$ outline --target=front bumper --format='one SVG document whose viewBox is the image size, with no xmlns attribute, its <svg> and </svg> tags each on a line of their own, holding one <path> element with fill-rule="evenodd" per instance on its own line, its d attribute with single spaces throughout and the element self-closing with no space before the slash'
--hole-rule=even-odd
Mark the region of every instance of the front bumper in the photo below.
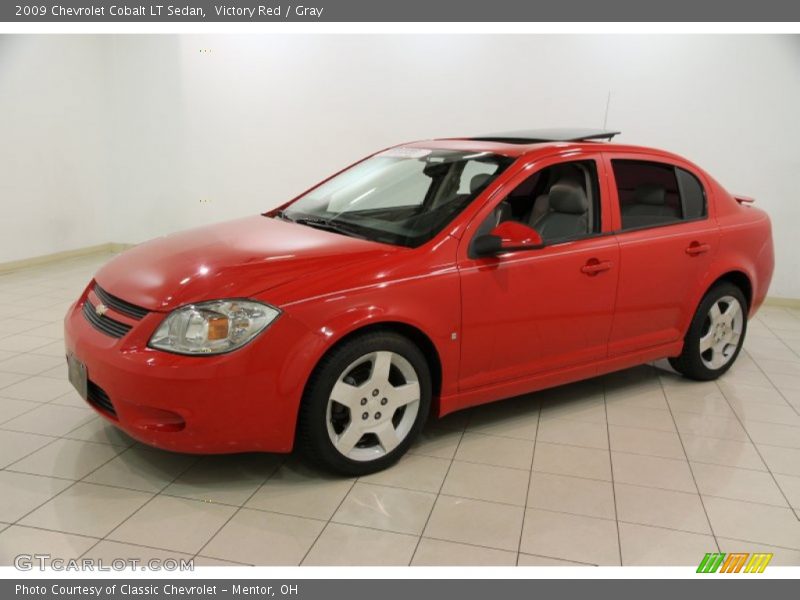
<svg viewBox="0 0 800 600">
<path fill-rule="evenodd" d="M 114 319 L 131 324 L 133 328 L 119 339 L 100 331 L 88 321 L 82 310 L 88 296 L 96 304 L 90 285 L 80 299 L 70 307 L 65 319 L 65 349 L 86 366 L 89 380 L 89 404 L 105 419 L 145 444 L 178 452 L 215 454 L 251 451 L 288 452 L 292 449 L 298 408 L 304 385 L 310 370 L 310 332 L 286 314 L 281 315 L 268 329 L 245 347 L 224 355 L 195 357 L 172 354 L 148 348 L 147 341 L 166 313 L 151 312 L 139 321 L 127 320 L 124 315 L 112 314 Z"/>
</svg>

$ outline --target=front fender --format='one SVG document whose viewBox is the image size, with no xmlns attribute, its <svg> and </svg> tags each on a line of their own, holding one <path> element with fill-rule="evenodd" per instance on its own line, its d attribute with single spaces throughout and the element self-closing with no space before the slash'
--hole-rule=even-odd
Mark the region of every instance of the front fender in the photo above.
<svg viewBox="0 0 800 600">
<path fill-rule="evenodd" d="M 287 313 L 304 324 L 308 332 L 307 339 L 298 340 L 297 347 L 303 358 L 302 363 L 307 366 L 306 379 L 327 351 L 348 336 L 362 329 L 384 323 L 388 325 L 398 324 L 416 329 L 430 340 L 438 355 L 442 370 L 442 394 L 456 393 L 459 362 L 461 308 L 458 274 L 454 269 L 431 277 L 412 278 L 387 285 L 377 286 L 297 303 L 286 307 Z"/>
</svg>

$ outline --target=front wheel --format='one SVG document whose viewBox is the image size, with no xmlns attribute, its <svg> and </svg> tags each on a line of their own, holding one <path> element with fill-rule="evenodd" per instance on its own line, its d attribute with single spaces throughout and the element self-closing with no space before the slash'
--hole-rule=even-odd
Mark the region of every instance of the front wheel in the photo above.
<svg viewBox="0 0 800 600">
<path fill-rule="evenodd" d="M 374 332 L 356 337 L 335 348 L 323 358 L 310 378 L 300 411 L 298 427 L 298 446 L 311 460 L 329 470 L 349 476 L 363 475 L 381 470 L 396 462 L 407 450 L 423 426 L 429 412 L 431 396 L 431 377 L 427 362 L 418 347 L 405 337 L 391 332 Z"/>
<path fill-rule="evenodd" d="M 735 361 L 741 349 L 745 336 L 747 324 L 747 302 L 741 290 L 735 285 L 728 283 L 722 283 L 717 285 L 708 292 L 699 305 L 685 338 L 682 354 L 669 360 L 671 365 L 680 373 L 689 378 L 704 381 L 716 379 L 727 371 Z"/>
</svg>

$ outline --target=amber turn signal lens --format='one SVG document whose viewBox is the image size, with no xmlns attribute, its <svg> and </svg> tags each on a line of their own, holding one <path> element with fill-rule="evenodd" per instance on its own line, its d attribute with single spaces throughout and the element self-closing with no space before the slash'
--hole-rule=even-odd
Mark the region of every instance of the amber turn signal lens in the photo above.
<svg viewBox="0 0 800 600">
<path fill-rule="evenodd" d="M 227 317 L 213 317 L 208 319 L 208 332 L 207 337 L 208 341 L 225 339 L 228 337 L 229 327 L 229 321 Z"/>
</svg>

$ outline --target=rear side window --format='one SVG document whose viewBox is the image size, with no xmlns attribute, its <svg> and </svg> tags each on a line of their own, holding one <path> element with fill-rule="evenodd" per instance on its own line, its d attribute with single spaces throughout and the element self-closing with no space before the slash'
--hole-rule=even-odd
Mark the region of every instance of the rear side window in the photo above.
<svg viewBox="0 0 800 600">
<path fill-rule="evenodd" d="M 668 164 L 644 161 L 624 160 L 611 160 L 616 182 L 622 219 L 622 229 L 626 230 L 663 225 L 704 217 L 706 213 L 705 196 L 702 186 L 697 178 L 689 172 Z"/>
</svg>

